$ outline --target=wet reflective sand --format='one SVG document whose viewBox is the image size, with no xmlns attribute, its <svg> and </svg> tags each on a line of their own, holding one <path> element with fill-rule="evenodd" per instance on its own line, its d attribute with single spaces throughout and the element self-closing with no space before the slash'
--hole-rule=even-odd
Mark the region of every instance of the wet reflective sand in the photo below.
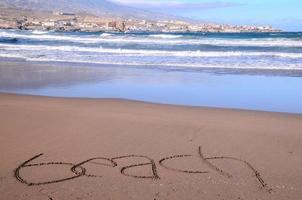
<svg viewBox="0 0 302 200">
<path fill-rule="evenodd" d="M 216 73 L 192 71 L 152 69 L 143 68 L 119 67 L 80 64 L 52 63 L 34 63 L 18 61 L 1 61 L 0 68 L 0 91 L 5 92 L 38 95 L 68 97 L 109 98 L 117 98 L 137 100 L 159 103 L 185 105 L 231 108 L 296 113 L 302 113 L 302 78 L 276 75 L 250 75 L 239 73 Z"/>
</svg>

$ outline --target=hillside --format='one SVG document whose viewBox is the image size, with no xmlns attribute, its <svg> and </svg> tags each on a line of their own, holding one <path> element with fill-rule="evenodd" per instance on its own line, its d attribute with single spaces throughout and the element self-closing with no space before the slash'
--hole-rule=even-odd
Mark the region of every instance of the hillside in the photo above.
<svg viewBox="0 0 302 200">
<path fill-rule="evenodd" d="M 168 16 L 163 14 L 155 13 L 138 9 L 116 4 L 106 0 L 53 0 L 49 1 L 41 0 L 0 0 L 0 7 L 28 9 L 38 11 L 49 11 L 72 12 L 83 12 L 99 16 L 112 17 L 134 18 L 145 19 L 151 19 L 158 20 L 163 18 L 168 19 L 174 19 L 175 17 Z"/>
</svg>

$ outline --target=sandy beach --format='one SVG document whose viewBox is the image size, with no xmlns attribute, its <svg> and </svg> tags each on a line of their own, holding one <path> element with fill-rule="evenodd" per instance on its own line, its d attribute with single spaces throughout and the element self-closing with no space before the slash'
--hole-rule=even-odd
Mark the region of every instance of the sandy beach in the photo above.
<svg viewBox="0 0 302 200">
<path fill-rule="evenodd" d="M 299 200 L 302 195 L 302 131 L 302 115 L 191 107 L 160 105 L 132 101 L 108 99 L 84 99 L 56 98 L 0 94 L 0 124 L 1 142 L 0 189 L 1 199 L 43 200 L 112 199 L 141 199 L 152 200 L 171 199 L 175 200 L 194 199 L 220 200 L 225 199 L 246 199 Z"/>
</svg>

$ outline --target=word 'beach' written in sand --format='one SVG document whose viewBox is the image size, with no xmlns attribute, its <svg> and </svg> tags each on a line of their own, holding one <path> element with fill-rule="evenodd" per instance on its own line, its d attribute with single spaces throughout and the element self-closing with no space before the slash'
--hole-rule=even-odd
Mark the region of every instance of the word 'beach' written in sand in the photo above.
<svg viewBox="0 0 302 200">
<path fill-rule="evenodd" d="M 90 158 L 81 162 L 77 163 L 63 162 L 53 162 L 31 163 L 35 160 L 42 156 L 44 154 L 39 154 L 35 156 L 24 162 L 15 169 L 15 178 L 22 183 L 31 186 L 44 185 L 68 181 L 74 179 L 82 177 L 103 177 L 101 176 L 92 174 L 83 166 L 87 163 L 101 165 L 110 168 L 120 167 L 120 173 L 123 175 L 135 178 L 144 179 L 152 179 L 156 180 L 161 178 L 157 171 L 157 166 L 160 166 L 167 170 L 169 170 L 180 173 L 197 174 L 203 174 L 210 173 L 209 169 L 219 174 L 228 178 L 232 178 L 232 174 L 229 173 L 221 169 L 215 165 L 210 161 L 215 160 L 229 160 L 243 164 L 251 171 L 261 186 L 261 187 L 266 188 L 268 192 L 272 191 L 267 185 L 262 178 L 259 172 L 248 162 L 244 160 L 238 158 L 226 156 L 206 157 L 203 153 L 200 146 L 196 155 L 187 154 L 175 155 L 169 156 L 156 161 L 147 156 L 143 155 L 128 155 L 116 157 L 109 158 L 105 157 L 98 157 Z M 50 165 L 63 166 L 66 171 L 66 166 L 70 166 L 71 175 L 64 178 L 51 180 L 49 181 L 33 182 L 22 177 L 20 172 L 25 168 L 35 167 L 36 170 L 39 170 L 39 166 L 52 166 Z M 182 159 L 188 157 L 195 157 L 201 158 L 199 159 L 206 164 L 209 170 L 202 170 L 198 171 L 184 170 L 176 168 L 173 168 L 168 165 L 169 160 Z M 143 166 L 148 166 L 151 172 L 151 175 L 137 175 L 133 173 L 128 173 L 128 169 L 133 168 L 141 167 Z M 121 166 L 117 163 L 121 160 L 126 160 L 131 158 L 142 158 L 146 160 L 146 162 L 139 163 L 135 163 L 130 165 L 125 166 Z"/>
</svg>

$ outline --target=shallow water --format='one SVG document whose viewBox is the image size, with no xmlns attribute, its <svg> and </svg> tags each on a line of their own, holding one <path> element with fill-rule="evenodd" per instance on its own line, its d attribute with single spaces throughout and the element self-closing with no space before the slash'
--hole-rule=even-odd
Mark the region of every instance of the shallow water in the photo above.
<svg viewBox="0 0 302 200">
<path fill-rule="evenodd" d="M 0 65 L 0 91 L 5 92 L 38 95 L 65 97 L 113 98 L 119 98 L 169 104 L 201 106 L 230 108 L 295 113 L 302 113 L 302 78 L 298 77 L 266 75 L 259 75 L 216 73 L 203 71 L 168 70 L 143 68 L 81 65 L 61 63 L 51 64 L 20 62 L 8 62 L 2 61 Z"/>
</svg>

